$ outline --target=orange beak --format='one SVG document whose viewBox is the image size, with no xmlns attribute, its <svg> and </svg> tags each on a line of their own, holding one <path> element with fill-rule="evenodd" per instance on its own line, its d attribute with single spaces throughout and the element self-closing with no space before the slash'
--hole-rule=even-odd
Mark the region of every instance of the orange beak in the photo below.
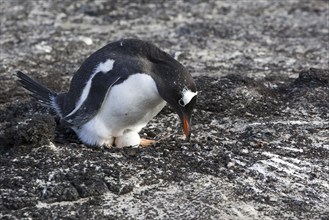
<svg viewBox="0 0 329 220">
<path fill-rule="evenodd" d="M 188 119 L 184 116 L 183 117 L 183 129 L 185 136 L 187 140 L 190 138 L 190 127 Z"/>
</svg>

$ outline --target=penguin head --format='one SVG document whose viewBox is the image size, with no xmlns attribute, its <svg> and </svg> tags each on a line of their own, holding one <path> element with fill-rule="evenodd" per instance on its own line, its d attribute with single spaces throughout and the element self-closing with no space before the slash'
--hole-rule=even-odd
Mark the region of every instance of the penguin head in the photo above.
<svg viewBox="0 0 329 220">
<path fill-rule="evenodd" d="M 167 75 L 157 84 L 160 96 L 163 98 L 178 115 L 182 123 L 183 127 L 183 131 L 187 140 L 189 140 L 191 132 L 191 125 L 192 113 L 196 103 L 197 95 L 197 91 L 195 83 L 192 77 L 188 71 L 182 65 L 177 62 L 175 66 L 177 67 L 171 72 L 167 72 Z"/>
<path fill-rule="evenodd" d="M 194 88 L 185 88 L 178 94 L 182 95 L 178 97 L 178 101 L 176 98 L 176 103 L 169 103 L 169 104 L 176 112 L 178 114 L 183 125 L 183 129 L 186 139 L 189 140 L 191 132 L 191 124 L 192 114 L 194 107 L 196 103 L 197 93 L 195 86 Z"/>
</svg>

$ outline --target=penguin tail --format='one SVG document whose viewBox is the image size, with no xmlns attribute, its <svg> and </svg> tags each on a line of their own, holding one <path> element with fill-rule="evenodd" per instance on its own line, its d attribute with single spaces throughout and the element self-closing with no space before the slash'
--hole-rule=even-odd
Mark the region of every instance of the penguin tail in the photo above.
<svg viewBox="0 0 329 220">
<path fill-rule="evenodd" d="M 26 89 L 31 92 L 32 92 L 31 96 L 35 98 L 40 102 L 45 105 L 53 107 L 53 103 L 56 97 L 57 97 L 57 93 L 56 93 L 44 86 L 40 84 L 25 74 L 20 71 L 18 71 L 17 74 L 17 76 L 19 79 L 20 84 Z"/>
</svg>

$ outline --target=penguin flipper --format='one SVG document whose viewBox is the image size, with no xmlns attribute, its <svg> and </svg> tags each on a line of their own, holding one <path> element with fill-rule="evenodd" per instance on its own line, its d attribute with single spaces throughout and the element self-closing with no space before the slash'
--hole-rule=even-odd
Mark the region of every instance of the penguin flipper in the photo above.
<svg viewBox="0 0 329 220">
<path fill-rule="evenodd" d="M 97 114 L 101 107 L 105 98 L 110 91 L 113 85 L 120 83 L 123 79 L 119 76 L 109 76 L 103 73 L 98 73 L 92 80 L 89 92 L 86 99 L 84 101 L 81 106 L 80 106 L 62 118 L 65 124 L 67 124 L 71 126 L 78 127 L 84 124 L 94 117 Z"/>
</svg>

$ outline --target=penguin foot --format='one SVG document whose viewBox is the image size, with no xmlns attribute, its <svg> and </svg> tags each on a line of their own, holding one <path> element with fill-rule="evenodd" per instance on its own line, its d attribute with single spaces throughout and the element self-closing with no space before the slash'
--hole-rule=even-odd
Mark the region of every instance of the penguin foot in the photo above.
<svg viewBox="0 0 329 220">
<path fill-rule="evenodd" d="M 140 146 L 145 147 L 149 147 L 153 145 L 158 141 L 154 140 L 150 140 L 142 138 L 140 142 Z"/>
</svg>

